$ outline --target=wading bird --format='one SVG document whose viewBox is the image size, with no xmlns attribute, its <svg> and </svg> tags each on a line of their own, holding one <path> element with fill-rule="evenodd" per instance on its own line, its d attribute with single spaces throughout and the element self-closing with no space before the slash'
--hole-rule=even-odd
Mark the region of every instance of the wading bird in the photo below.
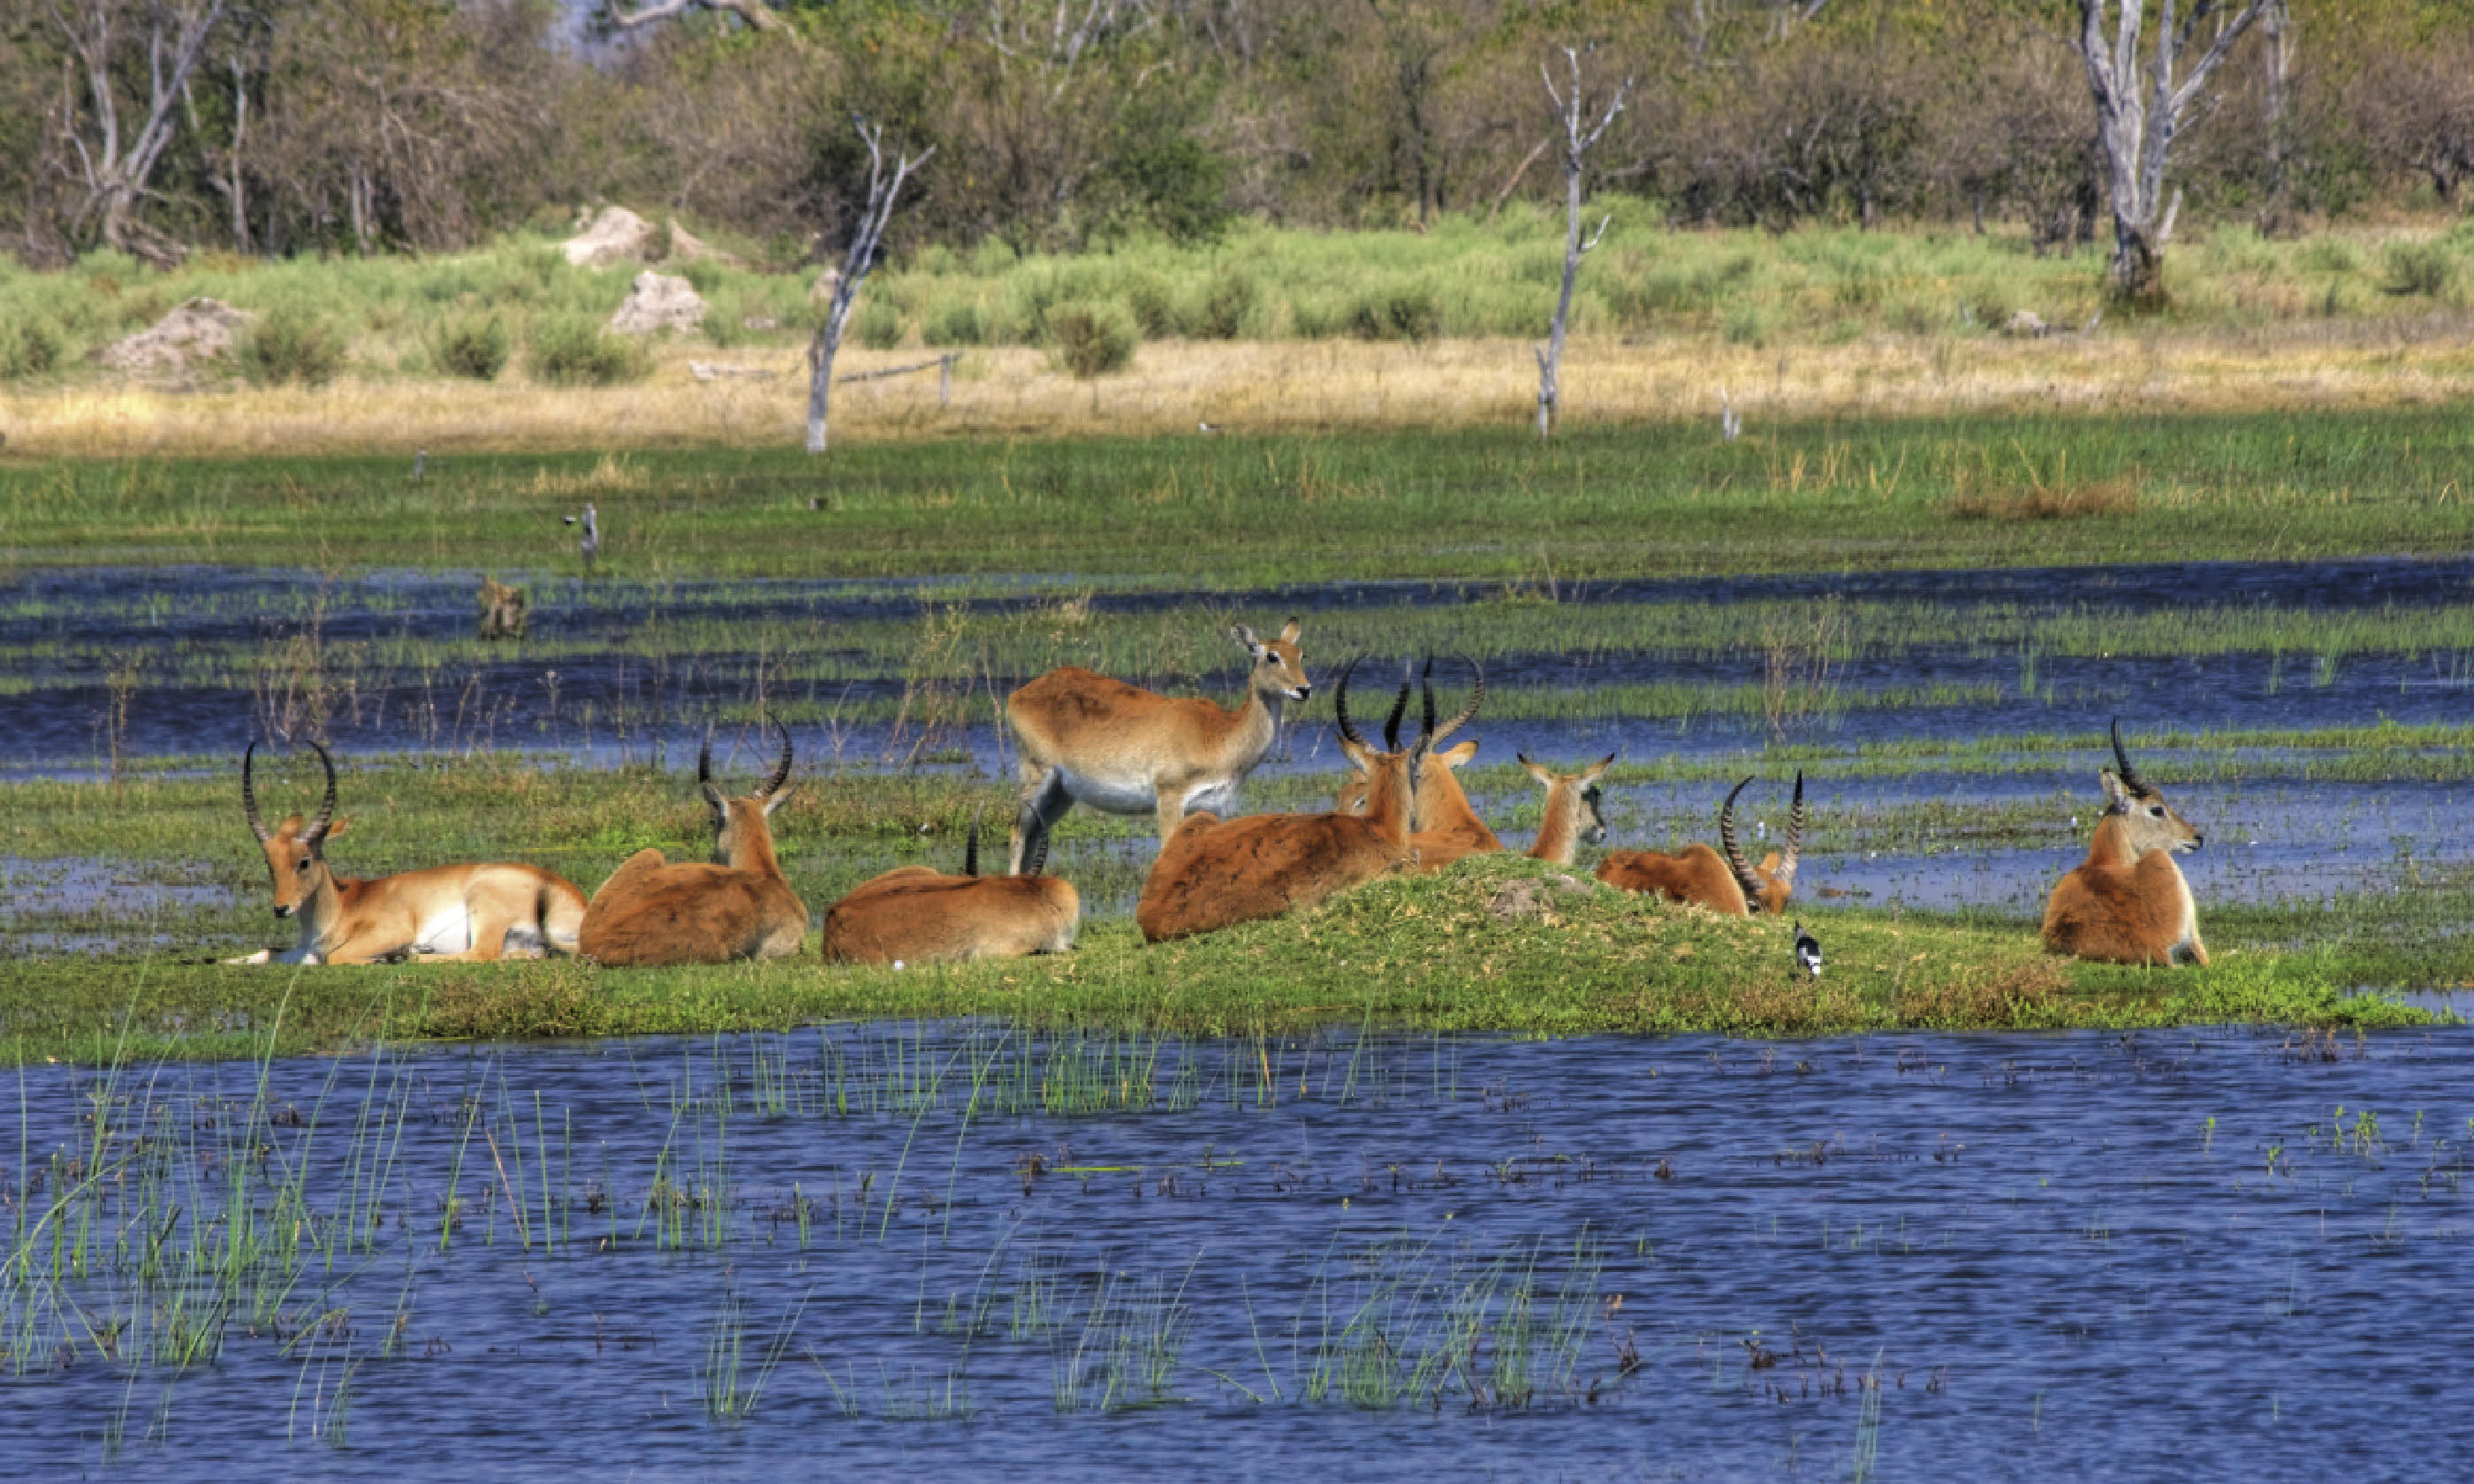
<svg viewBox="0 0 2474 1484">
<path fill-rule="evenodd" d="M 1798 921 L 1794 924 L 1795 937 L 1794 953 L 1799 968 L 1809 977 L 1817 979 L 1823 971 L 1824 964 L 1822 950 L 1816 939 Z"/>
</svg>

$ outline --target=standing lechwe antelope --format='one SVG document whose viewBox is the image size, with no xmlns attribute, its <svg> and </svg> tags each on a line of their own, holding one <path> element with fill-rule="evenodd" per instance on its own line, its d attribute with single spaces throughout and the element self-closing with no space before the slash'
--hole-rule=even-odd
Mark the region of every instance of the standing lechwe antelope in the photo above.
<svg viewBox="0 0 2474 1484">
<path fill-rule="evenodd" d="M 323 854 L 327 843 L 345 834 L 351 820 L 333 817 L 339 795 L 335 768 L 325 749 L 312 741 L 326 775 L 326 793 L 314 821 L 294 813 L 271 829 L 262 819 L 254 794 L 254 741 L 243 755 L 242 799 L 246 819 L 262 848 L 272 875 L 275 916 L 299 920 L 302 934 L 295 949 L 278 956 L 269 949 L 229 963 L 359 964 L 404 956 L 426 961 L 489 961 L 512 952 L 535 955 L 575 953 L 586 903 L 581 890 L 549 871 L 521 864 L 447 865 L 368 879 L 336 877 Z"/>
<path fill-rule="evenodd" d="M 1579 843 L 1602 844 L 1608 831 L 1601 812 L 1602 795 L 1596 781 L 1615 759 L 1613 753 L 1579 774 L 1556 774 L 1519 753 L 1516 757 L 1529 776 L 1548 789 L 1538 836 L 1526 856 L 1560 865 L 1572 866 Z"/>
<path fill-rule="evenodd" d="M 1170 698 L 1074 666 L 1050 670 L 1010 693 L 1006 713 L 1020 751 L 1021 808 L 1011 840 L 1008 871 L 1019 874 L 1029 837 L 1044 834 L 1078 802 L 1111 814 L 1155 813 L 1163 845 L 1191 811 L 1225 812 L 1234 807 L 1241 783 L 1274 744 L 1285 702 L 1306 702 L 1312 691 L 1298 654 L 1299 623 L 1293 616 L 1278 635 L 1266 641 L 1245 625 L 1232 625 L 1229 633 L 1250 655 L 1246 698 L 1230 709 L 1204 698 Z"/>
<path fill-rule="evenodd" d="M 1396 738 L 1410 689 L 1404 681 L 1385 725 L 1385 750 L 1377 753 L 1357 731 L 1346 709 L 1348 670 L 1344 670 L 1336 691 L 1335 711 L 1345 752 L 1370 778 L 1366 813 L 1260 814 L 1224 822 L 1208 812 L 1190 814 L 1155 859 L 1136 905 L 1136 924 L 1151 942 L 1199 934 L 1307 907 L 1400 867 L 1410 858 L 1418 779 L 1431 738 L 1422 732 L 1405 749 Z"/>
<path fill-rule="evenodd" d="M 2041 933 L 2047 950 L 2100 962 L 2169 965 L 2185 955 L 2204 968 L 2211 962 L 2197 928 L 2195 898 L 2172 856 L 2200 849 L 2204 838 L 2132 766 L 2121 742 L 2117 718 L 2110 731 L 2118 770 L 2102 770 L 2098 778 L 2107 802 L 2084 863 L 2062 877 L 2050 896 Z"/>
<path fill-rule="evenodd" d="M 1500 840 L 1474 809 L 1457 778 L 1456 770 L 1473 760 L 1480 747 L 1474 739 L 1447 749 L 1440 744 L 1476 716 L 1487 693 L 1483 669 L 1472 659 L 1464 658 L 1474 678 L 1468 704 L 1450 720 L 1438 727 L 1429 658 L 1420 681 L 1423 697 L 1422 721 L 1428 739 L 1428 752 L 1420 771 L 1416 802 L 1419 827 L 1410 839 L 1415 863 L 1421 871 L 1434 872 L 1470 855 L 1504 851 Z M 1364 771 L 1355 771 L 1335 807 L 1342 813 L 1364 814 L 1368 780 Z"/>
<path fill-rule="evenodd" d="M 1734 823 L 1734 801 L 1753 778 L 1742 778 L 1729 794 L 1718 816 L 1723 855 L 1699 842 L 1673 853 L 1650 851 L 1613 851 L 1602 859 L 1595 873 L 1598 878 L 1625 890 L 1661 895 L 1679 902 L 1696 903 L 1721 915 L 1780 914 L 1791 898 L 1804 828 L 1803 777 L 1800 770 L 1796 778 L 1783 855 L 1769 851 L 1758 869 L 1748 865 L 1736 840 Z"/>
<path fill-rule="evenodd" d="M 710 808 L 716 838 L 712 862 L 669 864 L 659 849 L 643 849 L 628 858 L 594 894 L 583 917 L 580 952 L 609 968 L 701 964 L 791 956 L 798 951 L 808 925 L 807 909 L 786 881 L 776 857 L 768 818 L 796 789 L 785 786 L 794 762 L 790 736 L 777 721 L 782 746 L 779 763 L 761 788 L 747 797 L 726 798 L 711 779 L 710 732 L 699 754 L 698 787 Z"/>
<path fill-rule="evenodd" d="M 960 962 L 1070 951 L 1080 914 L 1079 893 L 1068 881 L 1040 875 L 1046 850 L 1043 836 L 1019 875 L 981 876 L 978 870 L 978 824 L 973 822 L 960 875 L 946 875 L 923 865 L 895 868 L 862 884 L 825 911 L 820 940 L 821 954 L 827 961 L 908 965 Z"/>
</svg>

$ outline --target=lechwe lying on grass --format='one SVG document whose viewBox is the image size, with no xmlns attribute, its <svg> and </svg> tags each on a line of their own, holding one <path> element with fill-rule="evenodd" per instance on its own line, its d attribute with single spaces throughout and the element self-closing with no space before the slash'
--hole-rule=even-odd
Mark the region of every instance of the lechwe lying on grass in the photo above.
<svg viewBox="0 0 2474 1484">
<path fill-rule="evenodd" d="M 1528 857 L 1564 866 L 1573 864 L 1579 843 L 1602 844 L 1608 831 L 1601 812 L 1602 796 L 1596 781 L 1614 760 L 1614 753 L 1578 774 L 1556 774 L 1532 760 L 1523 753 L 1516 754 L 1527 774 L 1548 789 L 1540 828 Z"/>
<path fill-rule="evenodd" d="M 786 957 L 798 952 L 808 924 L 807 909 L 782 875 L 770 832 L 769 815 L 796 790 L 786 785 L 794 760 L 789 734 L 776 722 L 783 747 L 777 767 L 760 789 L 745 798 L 725 798 L 712 780 L 709 733 L 698 757 L 698 786 L 712 812 L 716 837 L 712 863 L 668 863 L 659 849 L 642 850 L 624 861 L 594 896 L 583 917 L 580 952 L 607 967 L 643 967 Z"/>
<path fill-rule="evenodd" d="M 1377 752 L 1359 735 L 1346 709 L 1348 672 L 1344 669 L 1334 702 L 1344 752 L 1370 778 L 1366 813 L 1259 814 L 1224 822 L 1208 813 L 1191 814 L 1158 854 L 1136 906 L 1136 924 L 1151 942 L 1199 934 L 1307 907 L 1403 865 L 1410 858 L 1418 779 L 1431 738 L 1422 732 L 1405 749 L 1396 737 L 1410 689 L 1404 681 L 1385 726 L 1385 751 Z"/>
<path fill-rule="evenodd" d="M 2195 898 L 2172 856 L 2199 849 L 2204 838 L 2136 772 L 2122 746 L 2117 719 L 2110 733 L 2119 771 L 2101 770 L 2098 778 L 2107 802 L 2084 863 L 2060 878 L 2050 898 L 2041 935 L 2048 951 L 2101 962 L 2168 966 L 2185 956 L 2205 968 L 2211 961 L 2196 925 Z"/>
<path fill-rule="evenodd" d="M 549 871 L 520 864 L 448 865 L 369 879 L 336 877 L 323 854 L 326 844 L 346 832 L 351 820 L 334 818 L 338 795 L 335 768 L 325 749 L 312 741 L 326 773 L 326 794 L 313 822 L 294 813 L 270 830 L 254 798 L 254 741 L 245 753 L 241 788 L 245 815 L 265 854 L 272 879 L 275 917 L 300 921 L 299 945 L 287 953 L 260 950 L 229 963 L 356 964 L 406 957 L 425 961 L 488 961 L 509 955 L 574 954 L 586 905 L 581 890 Z"/>
<path fill-rule="evenodd" d="M 1679 902 L 1696 903 L 1720 914 L 1745 916 L 1756 912 L 1782 913 L 1791 897 L 1804 827 L 1803 777 L 1797 774 L 1783 856 L 1775 851 L 1768 853 L 1758 870 L 1748 865 L 1737 842 L 1734 823 L 1735 799 L 1752 780 L 1749 776 L 1732 789 L 1720 810 L 1719 828 L 1724 856 L 1704 844 L 1695 843 L 1677 852 L 1613 851 L 1604 857 L 1594 873 L 1599 879 L 1626 890 L 1661 895 Z"/>
<path fill-rule="evenodd" d="M 1501 841 L 1476 812 L 1456 778 L 1456 770 L 1473 760 L 1480 747 L 1475 739 L 1445 749 L 1441 743 L 1475 717 L 1485 698 L 1486 686 L 1482 666 L 1465 658 L 1474 677 L 1469 702 L 1458 714 L 1439 727 L 1431 681 L 1432 659 L 1427 660 L 1420 682 L 1423 699 L 1422 722 L 1429 736 L 1429 749 L 1418 784 L 1416 811 L 1419 826 L 1410 842 L 1416 866 L 1421 871 L 1434 872 L 1469 855 L 1504 851 Z M 1367 776 L 1359 770 L 1342 791 L 1337 807 L 1341 813 L 1364 814 Z"/>
<path fill-rule="evenodd" d="M 1075 666 L 1051 670 L 1010 693 L 1006 713 L 1019 747 L 1022 802 L 1009 851 L 1009 870 L 1019 874 L 1031 840 L 1047 832 L 1078 802 L 1108 813 L 1154 813 L 1164 845 L 1190 812 L 1233 809 L 1242 782 L 1274 744 L 1284 703 L 1307 701 L 1311 692 L 1297 644 L 1300 626 L 1293 617 L 1279 634 L 1267 641 L 1241 624 L 1228 631 L 1251 657 L 1246 698 L 1232 709 L 1203 698 L 1170 698 Z"/>
<path fill-rule="evenodd" d="M 1069 951 L 1073 946 L 1079 912 L 1079 893 L 1069 882 L 1042 875 L 1047 837 L 1040 836 L 1021 874 L 982 877 L 978 871 L 979 829 L 976 819 L 970 830 L 961 875 L 946 875 L 925 866 L 897 867 L 863 883 L 825 912 L 821 936 L 821 954 L 827 961 L 906 965 L 948 963 Z"/>
</svg>

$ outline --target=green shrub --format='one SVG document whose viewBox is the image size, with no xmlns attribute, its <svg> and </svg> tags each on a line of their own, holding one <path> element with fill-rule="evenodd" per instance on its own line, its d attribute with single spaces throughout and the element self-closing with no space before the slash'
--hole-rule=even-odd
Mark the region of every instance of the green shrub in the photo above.
<svg viewBox="0 0 2474 1484">
<path fill-rule="evenodd" d="M 463 315 L 444 321 L 436 336 L 435 361 L 438 367 L 451 375 L 485 381 L 495 380 L 506 365 L 512 349 L 510 336 L 498 316 Z"/>
<path fill-rule="evenodd" d="M 956 296 L 931 299 L 923 316 L 923 340 L 931 347 L 973 347 L 986 343 L 988 327 L 977 298 Z"/>
<path fill-rule="evenodd" d="M 64 346 L 59 331 L 45 320 L 30 317 L 0 324 L 0 380 L 45 374 L 57 369 L 64 357 Z"/>
<path fill-rule="evenodd" d="M 1140 341 L 1140 330 L 1128 307 L 1115 301 L 1069 301 L 1051 306 L 1044 319 L 1052 356 L 1076 378 L 1088 379 L 1122 370 L 1130 364 Z"/>
<path fill-rule="evenodd" d="M 269 311 L 242 337 L 238 358 L 244 373 L 255 384 L 270 386 L 292 382 L 314 387 L 330 381 L 342 371 L 346 355 L 344 339 L 321 318 L 287 306 Z"/>
<path fill-rule="evenodd" d="M 537 323 L 530 337 L 529 369 L 534 379 L 555 385 L 613 385 L 643 378 L 649 371 L 649 359 L 641 347 L 626 337 L 606 333 L 597 321 L 582 315 L 550 316 Z"/>
<path fill-rule="evenodd" d="M 1176 338 L 1186 332 L 1185 317 L 1163 280 L 1152 274 L 1140 274 L 1133 277 L 1126 292 L 1127 300 L 1143 336 L 1148 339 Z"/>
<path fill-rule="evenodd" d="M 2349 274 L 2358 271 L 2361 265 L 2360 255 L 2353 244 L 2341 238 L 2321 237 L 2311 241 L 2300 253 L 2302 265 L 2312 272 L 2334 274 Z"/>
<path fill-rule="evenodd" d="M 1259 293 L 1255 279 L 1243 274 L 1217 278 L 1212 284 L 1193 323 L 1192 332 L 1200 338 L 1232 340 L 1245 334 L 1257 304 Z"/>
<path fill-rule="evenodd" d="M 1395 285 L 1370 291 L 1353 304 L 1347 316 L 1346 330 L 1357 338 L 1375 341 L 1401 340 L 1418 343 L 1433 337 L 1440 329 L 1441 312 L 1431 292 L 1421 286 Z"/>
<path fill-rule="evenodd" d="M 701 297 L 709 299 L 720 288 L 725 280 L 725 274 L 721 265 L 709 258 L 693 258 L 672 265 L 672 270 L 677 275 L 686 278 Z"/>
<path fill-rule="evenodd" d="M 887 298 L 880 295 L 869 295 L 857 308 L 854 315 L 856 335 L 862 346 L 873 350 L 885 350 L 899 347 L 906 333 L 907 324 L 899 307 Z"/>
<path fill-rule="evenodd" d="M 2446 291 L 2457 268 L 2454 255 L 2439 242 L 2399 242 L 2389 245 L 2385 256 L 2389 293 L 2438 297 Z"/>
</svg>

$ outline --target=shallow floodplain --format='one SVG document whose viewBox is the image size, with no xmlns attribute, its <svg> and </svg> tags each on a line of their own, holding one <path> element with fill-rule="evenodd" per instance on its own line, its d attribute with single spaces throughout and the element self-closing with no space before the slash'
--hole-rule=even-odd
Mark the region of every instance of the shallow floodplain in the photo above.
<svg viewBox="0 0 2474 1484">
<path fill-rule="evenodd" d="M 878 1022 L 770 1036 L 627 1041 L 501 1053 L 383 1047 L 334 1060 L 18 1072 L 16 1157 L 0 1175 L 0 1421 L 24 1470 L 170 1478 L 265 1468 L 398 1478 L 410 1449 L 435 1469 L 771 1475 L 833 1455 L 870 1468 L 919 1462 L 1080 1477 L 1158 1477 L 1163 1457 L 1210 1457 L 1215 1474 L 1272 1477 L 1339 1455 L 1364 1476 L 2056 1478 L 2172 1455 L 2259 1479 L 2318 1479 L 2339 1455 L 2358 1473 L 2453 1476 L 2474 1466 L 2474 1430 L 2453 1405 L 2431 1318 L 2460 1307 L 2474 1042 L 2462 1025 L 2356 1036 L 2273 1031 L 1877 1036 L 1768 1045 L 1708 1038 L 1521 1040 L 1336 1032 L 1210 1041 Z"/>
</svg>

